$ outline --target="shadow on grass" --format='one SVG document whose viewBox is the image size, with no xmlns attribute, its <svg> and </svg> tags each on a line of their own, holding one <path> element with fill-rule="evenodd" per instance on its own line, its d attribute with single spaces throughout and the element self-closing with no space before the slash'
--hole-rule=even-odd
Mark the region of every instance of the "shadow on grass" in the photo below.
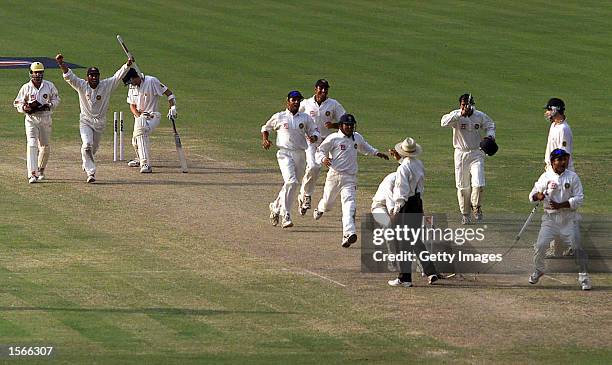
<svg viewBox="0 0 612 365">
<path fill-rule="evenodd" d="M 0 307 L 0 312 L 38 311 L 51 312 L 70 312 L 81 313 L 134 314 L 150 314 L 173 315 L 206 316 L 244 314 L 269 315 L 278 315 L 299 314 L 294 312 L 260 311 L 241 311 L 223 310 L 201 309 L 173 308 L 73 308 L 51 307 L 6 307 Z"/>
</svg>

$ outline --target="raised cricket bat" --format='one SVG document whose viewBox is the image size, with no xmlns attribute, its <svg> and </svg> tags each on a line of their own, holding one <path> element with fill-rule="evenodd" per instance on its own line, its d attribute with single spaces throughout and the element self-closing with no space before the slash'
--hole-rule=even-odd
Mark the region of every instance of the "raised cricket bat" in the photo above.
<svg viewBox="0 0 612 365">
<path fill-rule="evenodd" d="M 128 58 L 134 58 L 132 54 L 128 49 L 125 43 L 120 35 L 117 35 L 117 39 L 118 41 L 125 53 Z M 140 76 L 142 78 L 144 75 L 140 69 L 136 62 L 135 61 L 132 65 L 132 66 Z"/>
<path fill-rule="evenodd" d="M 175 144 L 179 160 L 181 166 L 181 170 L 183 173 L 187 173 L 188 171 L 187 163 L 180 138 L 180 137 L 176 129 L 175 121 L 174 118 L 170 118 L 172 123 L 175 141 Z"/>
</svg>

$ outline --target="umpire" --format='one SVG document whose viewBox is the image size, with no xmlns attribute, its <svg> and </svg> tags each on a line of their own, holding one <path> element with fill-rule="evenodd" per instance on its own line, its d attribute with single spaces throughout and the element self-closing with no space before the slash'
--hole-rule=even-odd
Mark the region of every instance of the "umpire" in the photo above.
<svg viewBox="0 0 612 365">
<path fill-rule="evenodd" d="M 422 227 L 423 209 L 421 194 L 423 192 L 425 172 L 423 162 L 416 158 L 423 152 L 421 146 L 415 142 L 413 138 L 407 138 L 388 152 L 401 163 L 396 172 L 395 184 L 393 190 L 393 197 L 394 207 L 391 213 L 391 227 L 399 226 L 418 229 Z M 411 275 L 412 262 L 408 260 L 400 262 L 400 273 L 397 279 L 387 281 L 390 286 L 412 287 Z M 422 252 L 426 251 L 425 244 L 418 238 L 413 244 L 404 241 L 396 242 L 397 250 L 405 252 L 411 252 L 417 256 Z M 421 262 L 424 274 L 428 276 L 429 285 L 433 283 L 439 279 L 435 266 L 428 260 Z"/>
</svg>

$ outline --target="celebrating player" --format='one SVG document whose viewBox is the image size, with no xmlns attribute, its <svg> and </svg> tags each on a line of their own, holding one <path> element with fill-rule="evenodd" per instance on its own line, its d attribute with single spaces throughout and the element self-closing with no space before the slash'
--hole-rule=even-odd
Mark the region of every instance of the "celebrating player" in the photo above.
<svg viewBox="0 0 612 365">
<path fill-rule="evenodd" d="M 308 115 L 298 111 L 303 97 L 299 91 L 290 91 L 287 97 L 286 110 L 276 113 L 261 127 L 262 141 L 263 148 L 267 150 L 273 145 L 269 139 L 270 131 L 276 131 L 277 159 L 283 178 L 284 184 L 274 202 L 270 203 L 270 219 L 273 226 L 277 226 L 282 215 L 282 228 L 292 227 L 291 212 L 299 184 L 303 174 L 306 156 L 307 141 L 314 144 L 318 139 L 319 133 L 312 118 Z"/>
<path fill-rule="evenodd" d="M 115 90 L 133 62 L 133 59 L 128 59 L 126 63 L 119 68 L 112 77 L 107 78 L 100 81 L 100 73 L 98 67 L 91 67 L 87 69 L 87 80 L 79 78 L 64 64 L 64 58 L 62 54 L 57 54 L 56 60 L 63 73 L 64 80 L 78 93 L 80 109 L 79 124 L 80 134 L 82 142 L 81 151 L 83 169 L 87 175 L 86 183 L 92 183 L 96 180 L 95 176 L 96 170 L 95 158 L 106 123 L 106 114 L 108 110 L 110 97 L 113 91 Z"/>
<path fill-rule="evenodd" d="M 358 152 L 367 155 L 372 155 L 386 160 L 390 158 L 385 154 L 380 152 L 366 142 L 362 135 L 354 131 L 356 122 L 353 114 L 344 114 L 339 121 L 339 131 L 329 135 L 317 150 L 316 157 L 317 162 L 329 167 L 322 197 L 313 213 L 314 220 L 319 220 L 323 214 L 331 209 L 339 193 L 342 203 L 342 212 L 343 234 L 342 247 L 348 248 L 353 243 L 357 242 L 356 226 L 355 228 L 357 173 L 358 169 L 357 160 Z"/>
<path fill-rule="evenodd" d="M 328 135 L 334 132 L 338 129 L 338 119 L 347 112 L 336 99 L 328 98 L 329 82 L 324 79 L 320 79 L 315 83 L 314 94 L 311 98 L 304 100 L 301 104 L 300 111 L 309 115 L 313 118 L 320 133 L 320 139 L 314 143 L 308 143 L 308 147 L 306 150 L 306 170 L 303 179 L 298 199 L 300 207 L 300 214 L 305 215 L 307 210 L 311 208 L 311 199 L 322 166 L 315 159 L 316 149 Z"/>
<path fill-rule="evenodd" d="M 453 137 L 455 172 L 455 177 L 459 206 L 462 216 L 461 224 L 471 224 L 470 209 L 477 222 L 481 222 L 483 218 L 481 206 L 483 191 L 485 185 L 484 164 L 485 153 L 480 149 L 481 133 L 486 133 L 486 142 L 493 143 L 495 139 L 495 124 L 487 114 L 475 109 L 473 97 L 469 94 L 462 94 L 459 99 L 460 108 L 445 115 L 441 118 L 441 127 L 453 127 Z"/>
</svg>

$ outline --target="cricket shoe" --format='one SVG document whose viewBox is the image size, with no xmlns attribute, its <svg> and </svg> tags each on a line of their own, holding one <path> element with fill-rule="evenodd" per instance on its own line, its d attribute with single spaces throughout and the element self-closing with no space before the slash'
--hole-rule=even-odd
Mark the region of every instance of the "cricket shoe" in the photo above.
<svg viewBox="0 0 612 365">
<path fill-rule="evenodd" d="M 311 196 L 305 195 L 303 197 L 301 196 L 298 197 L 298 200 L 300 208 L 300 215 L 304 216 L 309 208 L 310 210 L 311 208 Z"/>
<path fill-rule="evenodd" d="M 45 179 L 44 173 L 44 169 L 39 169 L 38 174 L 37 181 L 41 181 Z"/>
<path fill-rule="evenodd" d="M 592 288 L 592 283 L 588 273 L 579 273 L 579 277 L 578 280 L 582 290 L 591 290 Z"/>
<path fill-rule="evenodd" d="M 31 183 L 36 183 L 38 181 L 38 177 L 35 175 L 31 175 L 28 179 L 28 183 L 33 184 Z"/>
<path fill-rule="evenodd" d="M 433 274 L 428 276 L 428 283 L 429 285 L 433 285 L 434 283 L 440 279 L 440 276 L 437 274 Z"/>
<path fill-rule="evenodd" d="M 462 215 L 461 224 L 464 225 L 468 225 L 472 224 L 471 219 L 469 214 L 464 214 Z"/>
<path fill-rule="evenodd" d="M 537 284 L 539 280 L 544 274 L 545 273 L 538 271 L 540 270 L 535 270 L 530 276 L 528 281 L 529 281 L 530 284 Z"/>
<path fill-rule="evenodd" d="M 138 167 L 140 166 L 140 162 L 136 160 L 131 160 L 126 164 L 130 167 Z"/>
<path fill-rule="evenodd" d="M 357 240 L 357 234 L 354 233 L 350 234 L 344 235 L 342 243 L 342 247 L 347 248 L 351 246 L 351 244 L 355 243 Z"/>
<path fill-rule="evenodd" d="M 149 165 L 148 164 L 144 164 L 140 169 L 140 173 L 152 173 L 152 167 Z"/>
<path fill-rule="evenodd" d="M 322 217 L 323 213 L 324 212 L 321 212 L 317 209 L 315 208 L 313 212 L 313 217 L 315 220 L 319 220 Z"/>
<path fill-rule="evenodd" d="M 269 217 L 270 221 L 273 226 L 277 226 L 279 223 L 280 219 L 280 215 L 279 213 L 275 211 L 274 204 L 275 203 L 270 203 L 269 206 L 270 211 L 270 215 Z"/>
<path fill-rule="evenodd" d="M 94 174 L 89 174 L 91 175 L 88 175 L 86 182 L 89 183 L 94 183 L 96 181 L 95 176 Z"/>
<path fill-rule="evenodd" d="M 483 219 L 483 215 L 482 210 L 480 206 L 478 206 L 472 208 L 473 215 L 476 223 L 482 223 Z"/>
<path fill-rule="evenodd" d="M 402 281 L 398 278 L 396 278 L 396 279 L 388 281 L 388 285 L 395 287 L 403 287 L 407 288 L 412 287 L 412 283 L 410 282 L 406 282 Z"/>
<path fill-rule="evenodd" d="M 293 223 L 291 220 L 290 214 L 288 213 L 287 213 L 283 216 L 282 223 L 282 228 L 288 228 L 293 227 Z"/>
</svg>

